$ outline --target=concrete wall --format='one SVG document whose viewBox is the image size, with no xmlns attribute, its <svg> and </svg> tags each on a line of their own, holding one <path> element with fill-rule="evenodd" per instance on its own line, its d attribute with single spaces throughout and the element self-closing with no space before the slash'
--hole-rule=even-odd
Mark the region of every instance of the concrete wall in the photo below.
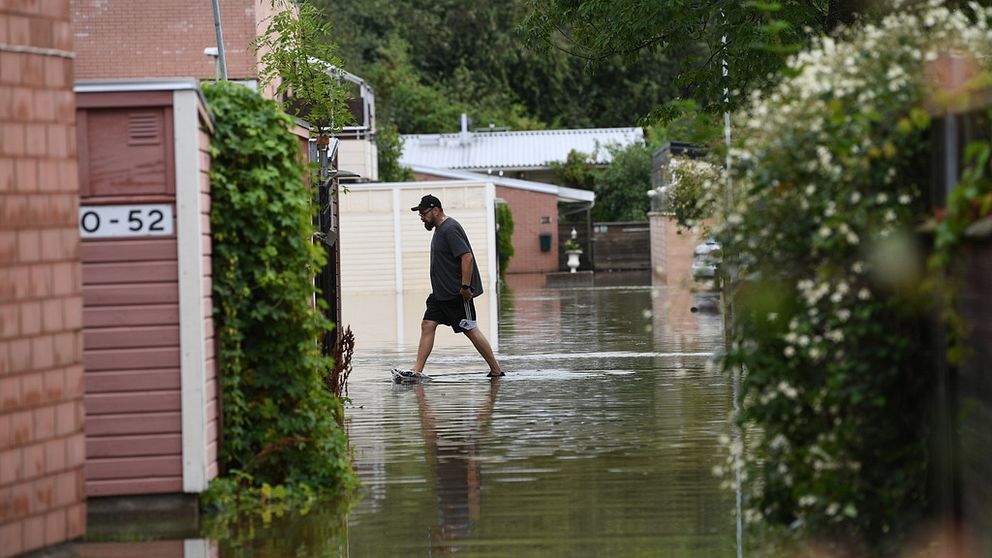
<svg viewBox="0 0 992 558">
<path fill-rule="evenodd" d="M 0 139 L 0 557 L 12 556 L 81 536 L 85 532 L 82 341 L 82 300 L 80 284 L 77 165 L 74 115 L 72 42 L 68 2 L 0 2 Z"/>
<path fill-rule="evenodd" d="M 202 53 L 206 47 L 217 47 L 211 1 L 200 0 L 100 0 L 71 0 L 73 30 L 76 41 L 76 79 L 113 79 L 159 77 L 192 77 L 212 80 L 216 74 L 214 59 Z M 256 55 L 250 43 L 267 24 L 263 21 L 271 14 L 271 3 L 267 0 L 220 0 L 220 7 L 229 79 L 248 80 L 257 78 Z"/>
</svg>

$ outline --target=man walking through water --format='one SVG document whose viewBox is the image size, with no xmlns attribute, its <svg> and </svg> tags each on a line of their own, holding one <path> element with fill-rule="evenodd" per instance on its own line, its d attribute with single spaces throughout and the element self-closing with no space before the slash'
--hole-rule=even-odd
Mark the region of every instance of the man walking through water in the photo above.
<svg viewBox="0 0 992 558">
<path fill-rule="evenodd" d="M 454 219 L 445 215 L 440 200 L 432 195 L 426 195 L 412 210 L 418 212 L 425 228 L 429 231 L 434 230 L 430 252 L 430 275 L 432 290 L 426 301 L 426 309 L 421 326 L 421 333 L 415 365 L 409 370 L 393 370 L 394 375 L 402 379 L 416 380 L 427 378 L 423 372 L 428 357 L 432 351 L 437 327 L 441 324 L 451 326 L 455 333 L 464 333 L 490 367 L 488 377 L 499 377 L 505 375 L 497 362 L 490 344 L 479 328 L 465 321 L 476 321 L 476 312 L 473 299 L 483 293 L 481 277 L 467 236 L 461 225 Z M 471 314 L 466 316 L 466 306 Z"/>
</svg>

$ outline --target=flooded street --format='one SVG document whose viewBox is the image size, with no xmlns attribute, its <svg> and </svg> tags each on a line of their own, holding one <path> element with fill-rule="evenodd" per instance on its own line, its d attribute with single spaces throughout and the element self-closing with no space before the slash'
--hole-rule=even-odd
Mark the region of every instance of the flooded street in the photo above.
<svg viewBox="0 0 992 558">
<path fill-rule="evenodd" d="M 484 377 L 487 367 L 469 345 L 434 350 L 426 371 L 436 378 L 423 386 L 392 385 L 387 372 L 391 366 L 410 366 L 415 346 L 370 348 L 359 340 L 350 387 L 348 426 L 365 495 L 347 518 L 346 553 L 352 556 L 423 556 L 453 552 L 468 556 L 732 556 L 735 548 L 733 501 L 710 471 L 724 458 L 717 437 L 729 433 L 730 389 L 720 372 L 708 371 L 706 362 L 721 343 L 721 321 L 715 313 L 689 313 L 693 295 L 645 286 L 601 286 L 590 288 L 528 288 L 523 285 L 501 295 L 499 357 L 509 376 L 494 384 Z M 438 337 L 455 335 L 439 329 Z"/>
<path fill-rule="evenodd" d="M 81 556 L 96 558 L 158 551 L 162 555 L 284 558 L 429 556 L 452 553 L 478 557 L 603 557 L 607 556 L 726 557 L 736 554 L 734 498 L 711 472 L 725 458 L 718 437 L 730 434 L 731 389 L 724 377 L 706 363 L 722 344 L 722 323 L 715 311 L 689 311 L 708 302 L 682 289 L 638 284 L 551 288 L 512 284 L 500 297 L 498 336 L 484 329 L 489 338 L 499 337 L 499 359 L 509 375 L 494 383 L 485 378 L 487 367 L 465 338 L 442 327 L 427 371 L 435 379 L 422 385 L 392 384 L 388 369 L 413 363 L 416 339 L 389 326 L 376 334 L 358 334 L 346 420 L 354 452 L 354 465 L 364 487 L 347 512 L 331 505 L 265 521 L 251 517 L 233 527 L 203 530 L 196 539 L 139 543 L 80 544 Z"/>
</svg>

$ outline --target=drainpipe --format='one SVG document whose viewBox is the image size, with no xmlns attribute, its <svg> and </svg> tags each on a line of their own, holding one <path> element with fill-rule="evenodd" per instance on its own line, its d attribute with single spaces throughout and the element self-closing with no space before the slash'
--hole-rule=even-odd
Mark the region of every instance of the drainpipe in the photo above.
<svg viewBox="0 0 992 558">
<path fill-rule="evenodd" d="M 220 11 L 219 4 L 219 0 L 212 0 L 215 31 L 218 53 L 218 62 L 221 80 L 226 81 L 228 78 L 222 31 Z"/>
</svg>

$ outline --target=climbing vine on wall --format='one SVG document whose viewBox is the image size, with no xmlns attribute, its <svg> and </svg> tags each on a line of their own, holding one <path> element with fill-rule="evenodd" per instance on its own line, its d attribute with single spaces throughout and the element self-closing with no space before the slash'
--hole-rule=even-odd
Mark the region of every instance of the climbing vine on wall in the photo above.
<svg viewBox="0 0 992 558">
<path fill-rule="evenodd" d="M 345 434 L 335 421 L 343 403 L 325 388 L 325 377 L 333 362 L 321 354 L 319 340 L 334 327 L 313 304 L 315 291 L 313 276 L 326 263 L 323 251 L 311 242 L 312 216 L 311 195 L 304 181 L 305 163 L 301 158 L 299 140 L 288 131 L 292 122 L 276 105 L 239 84 L 219 83 L 202 86 L 215 127 L 211 145 L 213 261 L 213 290 L 224 417 L 222 460 L 232 477 L 254 486 L 278 485 L 305 486 L 308 493 L 339 492 L 355 484 Z"/>
</svg>

